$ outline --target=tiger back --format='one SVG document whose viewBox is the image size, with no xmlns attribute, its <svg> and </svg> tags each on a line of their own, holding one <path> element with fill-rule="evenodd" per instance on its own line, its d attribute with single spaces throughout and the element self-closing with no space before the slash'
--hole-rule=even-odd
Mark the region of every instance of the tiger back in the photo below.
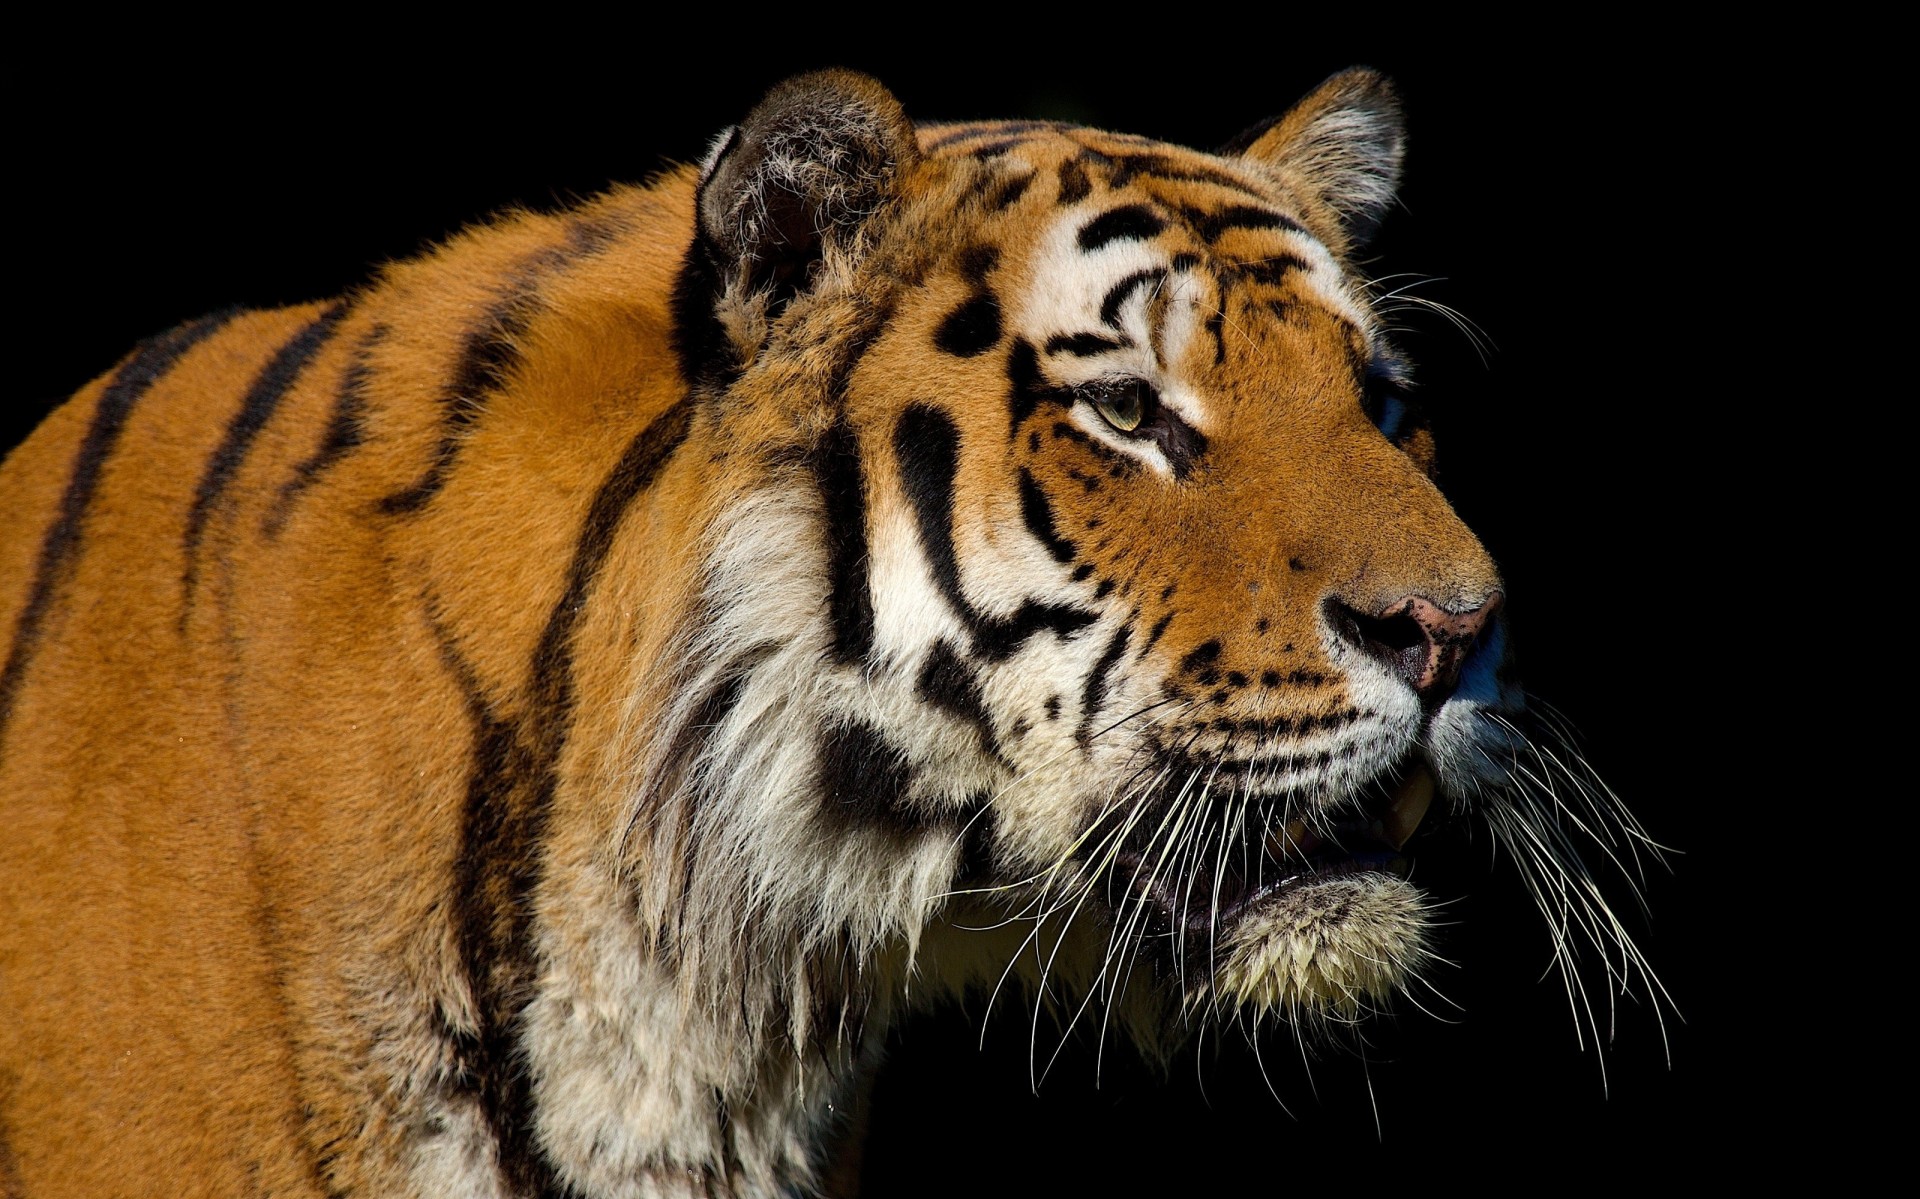
<svg viewBox="0 0 1920 1199">
<path fill-rule="evenodd" d="M 153 338 L 57 412 L 0 468 L 0 507 L 23 522 L 0 546 L 0 629 L 11 629 L 0 694 L 0 1181 L 24 1195 L 134 1195 L 167 1178 L 181 1194 L 746 1195 L 851 1187 L 839 1168 L 889 1023 L 914 1002 L 998 985 L 1069 986 L 1162 1054 L 1214 1019 L 1346 1017 L 1390 998 L 1426 961 L 1432 917 L 1403 853 L 1430 806 L 1533 829 L 1504 762 L 1519 751 L 1497 568 L 1430 481 L 1434 447 L 1354 259 L 1390 201 L 1404 139 L 1391 88 L 1356 70 L 1217 155 L 1043 121 L 914 128 L 879 84 L 835 71 L 782 84 L 701 163 L 561 212 L 504 216 L 327 304 L 209 316 Z M 1541 833 L 1557 870 L 1586 877 L 1558 828 Z"/>
</svg>

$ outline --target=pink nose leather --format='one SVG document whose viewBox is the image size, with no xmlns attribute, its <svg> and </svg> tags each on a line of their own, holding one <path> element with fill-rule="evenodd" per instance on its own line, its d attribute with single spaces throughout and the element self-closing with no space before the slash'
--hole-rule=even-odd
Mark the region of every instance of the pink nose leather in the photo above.
<svg viewBox="0 0 1920 1199">
<path fill-rule="evenodd" d="M 1455 689 L 1469 651 L 1503 604 L 1503 593 L 1496 591 L 1479 607 L 1463 613 L 1450 612 L 1422 597 L 1410 597 L 1392 606 L 1380 615 L 1382 620 L 1404 615 L 1411 618 L 1425 635 L 1426 649 L 1423 661 L 1411 664 L 1409 681 L 1417 693 L 1429 700 L 1443 698 Z"/>
<path fill-rule="evenodd" d="M 1326 610 L 1335 633 L 1381 663 L 1415 690 L 1425 705 L 1435 707 L 1453 692 L 1473 647 L 1497 615 L 1504 601 L 1503 592 L 1493 591 L 1479 606 L 1464 612 L 1452 612 L 1422 596 L 1402 597 L 1371 616 L 1329 599 Z"/>
</svg>

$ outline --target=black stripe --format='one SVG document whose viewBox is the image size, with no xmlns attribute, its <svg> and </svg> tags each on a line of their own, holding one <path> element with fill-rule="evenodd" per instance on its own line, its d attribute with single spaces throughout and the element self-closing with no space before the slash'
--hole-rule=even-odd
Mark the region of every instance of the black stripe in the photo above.
<svg viewBox="0 0 1920 1199">
<path fill-rule="evenodd" d="M 998 136 L 1053 130 L 1060 127 L 1060 122 L 1037 120 L 1023 120 L 966 125 L 943 133 L 925 143 L 924 150 L 929 153 L 940 148 L 975 137 Z"/>
<path fill-rule="evenodd" d="M 660 415 L 632 439 L 618 463 L 598 489 L 578 539 L 568 573 L 567 588 L 552 611 L 531 663 L 535 710 L 553 715 L 543 736 L 563 740 L 572 700 L 571 643 L 573 630 L 585 607 L 586 597 L 612 545 L 621 520 L 636 497 L 649 486 L 689 434 L 692 414 L 691 405 L 684 399 Z M 548 746 L 556 760 L 559 746 L 556 739 Z"/>
<path fill-rule="evenodd" d="M 114 450 L 135 404 L 193 347 L 225 326 L 239 312 L 236 308 L 199 319 L 141 343 L 104 388 L 78 452 L 55 519 L 43 538 L 31 591 L 19 618 L 4 669 L 0 671 L 0 737 L 5 733 L 15 699 L 54 597 L 70 572 L 84 537 L 84 524 L 105 465 Z"/>
<path fill-rule="evenodd" d="M 1193 209 L 1182 213 L 1194 229 L 1209 243 L 1216 241 L 1229 231 L 1278 229 L 1303 234 L 1307 231 L 1294 219 L 1274 210 L 1247 205 L 1232 205 L 1211 213 Z"/>
<path fill-rule="evenodd" d="M 714 308 L 724 286 L 724 277 L 718 263 L 722 253 L 702 232 L 693 237 L 676 277 L 671 303 L 673 322 L 671 344 L 682 375 L 691 387 L 712 397 L 724 392 L 737 378 L 740 368 L 725 326 Z"/>
<path fill-rule="evenodd" d="M 1061 163 L 1058 169 L 1059 184 L 1058 203 L 1064 205 L 1076 203 L 1084 198 L 1090 193 L 1091 183 L 1085 168 L 1077 160 L 1068 160 Z"/>
<path fill-rule="evenodd" d="M 1226 315 L 1224 308 L 1225 299 L 1223 294 L 1220 305 L 1207 318 L 1205 324 L 1215 343 L 1215 366 L 1222 364 L 1226 356 L 1226 348 L 1224 336 L 1224 328 Z"/>
<path fill-rule="evenodd" d="M 295 500 L 349 453 L 365 442 L 363 424 L 368 406 L 366 393 L 373 374 L 371 355 L 376 346 L 387 336 L 388 327 L 378 323 L 362 339 L 342 376 L 332 412 L 318 446 L 310 456 L 295 466 L 293 476 L 282 485 L 275 502 L 262 520 L 262 533 L 270 539 L 277 538 L 290 514 Z"/>
<path fill-rule="evenodd" d="M 1069 409 L 1075 401 L 1071 389 L 1053 386 L 1046 381 L 1039 367 L 1038 353 L 1031 343 L 1022 338 L 1016 340 L 1008 360 L 1010 421 L 1009 438 L 1016 436 L 1021 426 L 1044 403 L 1052 403 Z"/>
<path fill-rule="evenodd" d="M 1117 466 L 1127 470 L 1138 466 L 1137 460 L 1097 439 L 1065 420 L 1058 420 L 1051 426 L 1050 431 L 1054 438 L 1072 442 L 1107 464 L 1110 469 Z M 1082 474 L 1075 477 L 1085 480 L 1090 477 Z M 1089 528 L 1098 526 L 1090 523 Z"/>
<path fill-rule="evenodd" d="M 454 1086 L 472 1094 L 498 1148 L 500 1169 L 518 1194 L 551 1195 L 558 1191 L 557 1175 L 533 1145 L 528 1081 L 518 1057 L 518 1013 L 530 997 L 530 916 L 523 903 L 537 879 L 538 844 L 526 819 L 523 789 L 540 768 L 517 725 L 498 716 L 484 696 L 478 677 L 428 602 L 427 620 L 443 662 L 460 689 L 472 726 L 472 756 L 459 849 L 454 866 L 454 929 L 476 1025 L 465 1029 L 443 1012 L 441 1034 L 457 1063 Z"/>
<path fill-rule="evenodd" d="M 1150 630 L 1148 638 L 1140 650 L 1138 658 L 1144 659 L 1165 633 L 1173 618 L 1174 613 L 1170 611 L 1161 616 Z"/>
<path fill-rule="evenodd" d="M 1084 251 L 1095 251 L 1117 240 L 1148 240 L 1166 228 L 1166 221 L 1143 204 L 1132 204 L 1109 210 L 1096 217 L 1080 229 L 1077 235 L 1078 246 Z"/>
<path fill-rule="evenodd" d="M 979 291 L 945 317 L 935 334 L 935 342 L 939 349 L 949 354 L 962 357 L 974 357 L 990 351 L 998 342 L 1002 331 L 1000 309 L 995 295 L 990 291 Z"/>
<path fill-rule="evenodd" d="M 763 642 L 749 647 L 731 658 L 682 725 L 678 728 L 663 755 L 661 795 L 675 791 L 693 767 L 710 734 L 724 722 L 738 704 L 753 673 L 777 648 L 773 643 Z M 684 919 L 686 905 L 680 904 L 674 929 L 662 929 L 662 946 L 670 955 L 678 952 L 678 940 L 685 933 L 678 921 Z M 697 854 L 690 851 L 683 860 L 684 875 L 680 894 L 684 897 L 691 888 L 691 877 Z"/>
<path fill-rule="evenodd" d="M 511 272 L 495 302 L 466 335 L 460 353 L 441 396 L 442 430 L 428 468 L 415 482 L 383 498 L 377 507 L 386 515 L 408 515 L 422 510 L 444 487 L 472 427 L 485 412 L 488 397 L 504 388 L 521 361 L 519 344 L 529 326 L 546 308 L 546 300 L 536 289 L 553 276 L 602 251 L 614 241 L 612 228 L 595 222 L 575 221 L 566 228 L 567 242 L 533 252 Z"/>
<path fill-rule="evenodd" d="M 1119 312 L 1134 290 L 1150 282 L 1157 283 L 1166 277 L 1166 272 L 1158 267 L 1132 272 L 1109 289 L 1101 304 L 1099 315 L 1103 323 L 1116 330 L 1120 328 Z"/>
<path fill-rule="evenodd" d="M 839 829 L 880 829 L 902 839 L 922 834 L 940 825 L 910 804 L 907 798 L 915 775 L 901 750 L 887 742 L 882 732 L 863 722 L 851 720 L 834 724 L 821 739 L 817 768 L 821 816 Z"/>
<path fill-rule="evenodd" d="M 953 536 L 952 511 L 959 461 L 959 433 L 950 418 L 935 408 L 917 404 L 908 407 L 895 427 L 894 448 L 900 467 L 902 485 L 915 511 L 924 553 L 937 586 L 972 634 L 974 655 L 996 661 L 1010 656 L 1038 631 L 1050 630 L 1065 639 L 1095 620 L 1095 613 L 1067 606 L 1027 601 L 1010 617 L 994 617 L 977 612 L 963 594 Z"/>
<path fill-rule="evenodd" d="M 998 262 L 999 248 L 991 245 L 982 244 L 969 247 L 956 257 L 956 264 L 960 274 L 977 288 L 985 288 L 989 274 Z"/>
<path fill-rule="evenodd" d="M 1168 182 L 1200 182 L 1230 190 L 1264 201 L 1268 198 L 1253 187 L 1227 173 L 1190 162 L 1178 160 L 1159 154 L 1125 154 L 1113 158 L 1113 186 L 1122 187 L 1141 175 Z"/>
<path fill-rule="evenodd" d="M 448 473 L 458 455 L 459 443 L 452 438 L 443 436 L 436 444 L 431 462 L 426 472 L 412 484 L 381 499 L 376 507 L 383 513 L 389 515 L 405 515 L 418 512 L 444 487 Z"/>
<path fill-rule="evenodd" d="M 869 576 L 869 554 L 865 510 L 865 477 L 857 436 L 843 414 L 827 429 L 811 457 L 810 466 L 821 493 L 826 520 L 824 532 L 828 561 L 829 592 L 828 605 L 836 658 L 846 664 L 862 660 L 871 652 L 874 636 L 874 615 Z"/>
<path fill-rule="evenodd" d="M 443 413 L 441 433 L 428 469 L 412 484 L 381 499 L 379 509 L 389 515 L 411 514 L 424 508 L 445 485 L 467 435 L 484 410 L 486 395 L 504 386 L 519 361 L 518 340 L 543 306 L 538 297 L 518 289 L 488 310 L 477 327 L 468 333 L 441 399 Z M 539 270 L 519 271 L 511 285 L 517 289 L 533 285 Z"/>
<path fill-rule="evenodd" d="M 1014 177 L 1000 184 L 988 200 L 988 208 L 993 211 L 1001 211 L 1011 206 L 1018 201 L 1031 184 L 1037 175 L 1032 172 Z"/>
<path fill-rule="evenodd" d="M 1080 725 L 1075 737 L 1082 746 L 1090 742 L 1093 723 L 1106 699 L 1109 676 L 1120 661 L 1130 640 L 1130 629 L 1133 615 L 1112 636 L 1088 676 L 1083 689 Z"/>
<path fill-rule="evenodd" d="M 1079 357 L 1091 357 L 1127 347 L 1133 343 L 1124 338 L 1113 338 L 1094 333 L 1082 332 L 1073 334 L 1057 334 L 1048 339 L 1044 350 L 1049 354 L 1066 353 Z"/>
<path fill-rule="evenodd" d="M 457 915 L 468 983 L 479 1021 L 472 1077 L 482 1109 L 499 1145 L 499 1167 L 511 1186 L 531 1195 L 556 1196 L 566 1193 L 554 1166 L 534 1140 L 531 1080 L 518 1057 L 522 1013 L 534 987 L 532 895 L 539 879 L 547 820 L 558 784 L 559 763 L 573 716 L 572 640 L 589 596 L 627 510 L 684 441 L 691 425 L 692 401 L 682 399 L 635 436 L 598 489 L 577 538 L 564 589 L 550 613 L 530 664 L 531 690 L 524 722 L 515 728 L 490 715 L 469 671 L 458 672 L 475 716 L 475 747 L 460 847 Z"/>
<path fill-rule="evenodd" d="M 962 594 L 951 528 L 954 489 L 958 470 L 959 433 L 946 414 L 925 405 L 910 405 L 900 418 L 894 435 L 894 447 L 899 463 L 902 485 L 915 511 L 923 545 L 935 583 L 956 610 L 971 614 L 971 606 Z"/>
<path fill-rule="evenodd" d="M 1097 619 L 1096 613 L 1066 605 L 1026 601 L 1011 617 L 1001 618 L 976 617 L 974 624 L 975 652 L 992 661 L 1004 660 L 1020 650 L 1038 632 L 1050 631 L 1063 640 L 1071 637 Z"/>
<path fill-rule="evenodd" d="M 1199 758 L 1180 753 L 1169 754 L 1168 758 L 1176 764 L 1166 771 L 1168 779 L 1179 779 L 1194 770 L 1238 778 L 1255 772 L 1269 776 L 1325 769 L 1337 756 L 1344 758 L 1350 756 L 1344 751 L 1327 750 L 1310 754 L 1290 755 L 1256 758 Z M 1342 727 L 1341 723 L 1331 722 L 1325 726 L 1331 729 Z"/>
<path fill-rule="evenodd" d="M 1010 137 L 975 147 L 969 147 L 964 151 L 968 156 L 980 159 L 987 159 L 1000 156 L 1025 143 L 1026 139 L 1018 137 Z"/>
<path fill-rule="evenodd" d="M 1183 657 L 1179 665 L 1180 672 L 1184 673 L 1203 672 L 1215 666 L 1223 650 L 1223 644 L 1217 639 L 1211 639 L 1198 646 Z"/>
<path fill-rule="evenodd" d="M 198 554 L 208 520 L 245 460 L 253 444 L 312 358 L 330 341 L 349 308 L 343 300 L 328 307 L 281 348 L 257 376 L 228 425 L 201 478 L 187 516 L 183 537 L 183 561 L 181 626 L 183 630 L 192 606 L 199 570 Z"/>
<path fill-rule="evenodd" d="M 1000 756 L 1000 747 L 994 725 L 985 705 L 978 681 L 969 665 L 945 638 L 937 641 L 929 653 L 916 681 L 915 694 L 921 700 L 968 723 L 976 730 L 982 751 L 996 757 Z"/>
<path fill-rule="evenodd" d="M 1073 561 L 1077 554 L 1077 548 L 1074 543 L 1059 534 L 1048 498 L 1028 469 L 1023 466 L 1018 473 L 1022 515 L 1027 526 L 1036 538 L 1044 544 L 1057 562 L 1066 563 Z"/>
<path fill-rule="evenodd" d="M 969 247 L 956 256 L 956 268 L 973 286 L 973 293 L 944 319 L 935 334 L 935 343 L 940 349 L 955 356 L 972 357 L 985 353 L 997 344 L 1002 334 L 1001 314 L 996 295 L 987 286 L 987 278 L 997 263 L 999 252 L 997 247 L 982 244 Z"/>
<path fill-rule="evenodd" d="M 927 140 L 923 144 L 923 152 L 930 153 L 945 146 L 974 137 L 986 136 L 1005 132 L 1000 125 L 990 124 L 971 124 L 959 126 Z"/>
<path fill-rule="evenodd" d="M 1234 264 L 1238 270 L 1250 279 L 1260 283 L 1277 286 L 1283 282 L 1288 273 L 1298 270 L 1303 271 L 1310 270 L 1309 264 L 1297 256 L 1289 254 L 1278 254 L 1267 258 Z"/>
<path fill-rule="evenodd" d="M 861 325 L 842 346 L 829 377 L 828 398 L 838 416 L 809 452 L 805 462 L 822 494 L 830 585 L 829 612 L 835 635 L 835 654 L 843 663 L 864 659 L 872 647 L 874 619 L 869 579 L 865 511 L 865 474 L 856 434 L 846 417 L 846 392 L 851 376 L 891 321 L 894 308 L 890 299 L 868 305 Z"/>
</svg>

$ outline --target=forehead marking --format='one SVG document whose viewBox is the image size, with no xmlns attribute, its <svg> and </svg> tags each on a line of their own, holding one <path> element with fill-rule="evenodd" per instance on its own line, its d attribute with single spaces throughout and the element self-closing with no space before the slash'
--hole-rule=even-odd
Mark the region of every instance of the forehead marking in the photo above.
<svg viewBox="0 0 1920 1199">
<path fill-rule="evenodd" d="M 1310 236 L 1298 222 L 1283 214 L 1267 208 L 1236 204 L 1211 212 L 1190 206 L 1183 207 L 1181 215 L 1196 232 L 1210 244 L 1219 240 L 1229 231 L 1278 229 L 1304 236 Z"/>
<path fill-rule="evenodd" d="M 988 201 L 988 208 L 993 211 L 1000 211 L 1010 207 L 1019 200 L 1037 176 L 1037 172 L 1030 171 L 999 183 Z"/>
<path fill-rule="evenodd" d="M 1144 204 L 1131 204 L 1109 210 L 1089 222 L 1079 230 L 1076 240 L 1081 250 L 1089 252 L 1096 251 L 1115 241 L 1126 240 L 1148 241 L 1167 227 L 1167 221 Z"/>
<path fill-rule="evenodd" d="M 1057 334 L 1049 337 L 1044 350 L 1050 355 L 1064 353 L 1079 357 L 1091 357 L 1115 350 L 1131 347 L 1134 342 L 1123 334 L 1119 339 L 1095 333 L 1082 332 L 1073 334 Z"/>
<path fill-rule="evenodd" d="M 1077 130 L 1067 134 L 1087 148 L 1083 154 L 1057 164 L 1060 203 L 1071 204 L 1091 195 L 1090 168 L 1114 191 L 1133 183 L 1132 193 L 1112 196 L 1106 209 L 1090 218 L 1064 210 L 1035 246 L 1023 284 L 1001 294 L 1009 332 L 1021 335 L 1010 363 L 1014 429 L 1045 400 L 1074 409 L 1075 388 L 1122 371 L 1152 382 L 1175 413 L 1199 430 L 1210 424 L 1198 391 L 1172 372 L 1196 337 L 1211 339 L 1213 365 L 1226 364 L 1230 296 L 1246 313 L 1298 321 L 1303 305 L 1322 309 L 1370 342 L 1376 321 L 1333 255 L 1267 193 L 1222 171 L 1164 155 L 1090 146 Z M 1192 183 L 1229 189 L 1237 195 L 1216 208 L 1194 202 Z M 1160 236 L 1178 228 L 1193 239 L 1184 247 L 1159 243 Z M 1186 195 L 1171 194 L 1155 183 L 1185 183 Z M 1050 360 L 1047 373 L 1038 368 L 1041 348 Z"/>
<path fill-rule="evenodd" d="M 967 148 L 965 153 L 971 157 L 983 160 L 997 158 L 1007 154 L 1012 150 L 1028 143 L 1030 139 L 1019 137 L 1010 137 L 986 143 L 980 146 Z"/>
<path fill-rule="evenodd" d="M 964 124 L 946 129 L 923 144 L 929 153 L 969 139 L 984 137 L 1005 137 L 1017 134 L 1027 134 L 1059 129 L 1058 122 L 1038 120 L 1005 121 Z"/>
<path fill-rule="evenodd" d="M 1063 205 L 1073 204 L 1085 198 L 1091 192 L 1091 182 L 1083 166 L 1077 160 L 1069 159 L 1061 163 L 1058 170 L 1059 184 L 1058 202 Z"/>
<path fill-rule="evenodd" d="M 1261 191 L 1230 172 L 1208 165 L 1197 158 L 1188 161 L 1165 153 L 1120 148 L 1115 142 L 1125 142 L 1134 145 L 1151 144 L 1148 139 L 1124 138 L 1082 129 L 1065 130 L 1066 136 L 1084 148 L 1086 160 L 1106 174 L 1110 186 L 1117 189 L 1142 179 L 1173 184 L 1206 184 L 1263 201 L 1268 198 Z M 1106 149 L 1095 143 L 1096 139 L 1107 141 Z"/>
<path fill-rule="evenodd" d="M 1099 317 L 1102 323 L 1117 331 L 1121 329 L 1120 310 L 1136 289 L 1150 282 L 1158 282 L 1166 278 L 1166 270 L 1154 267 L 1135 271 L 1125 276 L 1108 291 L 1100 306 Z M 1175 256 L 1174 269 L 1182 269 L 1179 262 L 1183 256 Z"/>
</svg>

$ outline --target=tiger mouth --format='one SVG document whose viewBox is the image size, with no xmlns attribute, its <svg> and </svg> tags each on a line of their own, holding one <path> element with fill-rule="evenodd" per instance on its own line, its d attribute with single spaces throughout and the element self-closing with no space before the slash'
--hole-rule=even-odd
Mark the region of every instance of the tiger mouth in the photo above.
<svg viewBox="0 0 1920 1199">
<path fill-rule="evenodd" d="M 1115 856 L 1115 877 L 1155 911 L 1165 933 L 1209 934 L 1220 930 L 1258 909 L 1323 885 L 1373 873 L 1383 881 L 1409 878 L 1414 863 L 1406 851 L 1432 807 L 1436 792 L 1436 778 L 1424 760 L 1405 764 L 1334 811 L 1312 820 L 1297 815 L 1280 824 L 1244 830 L 1236 835 L 1218 830 L 1208 852 L 1187 851 L 1187 869 L 1167 869 L 1168 860 L 1180 855 L 1153 846 L 1124 848 Z"/>
</svg>

